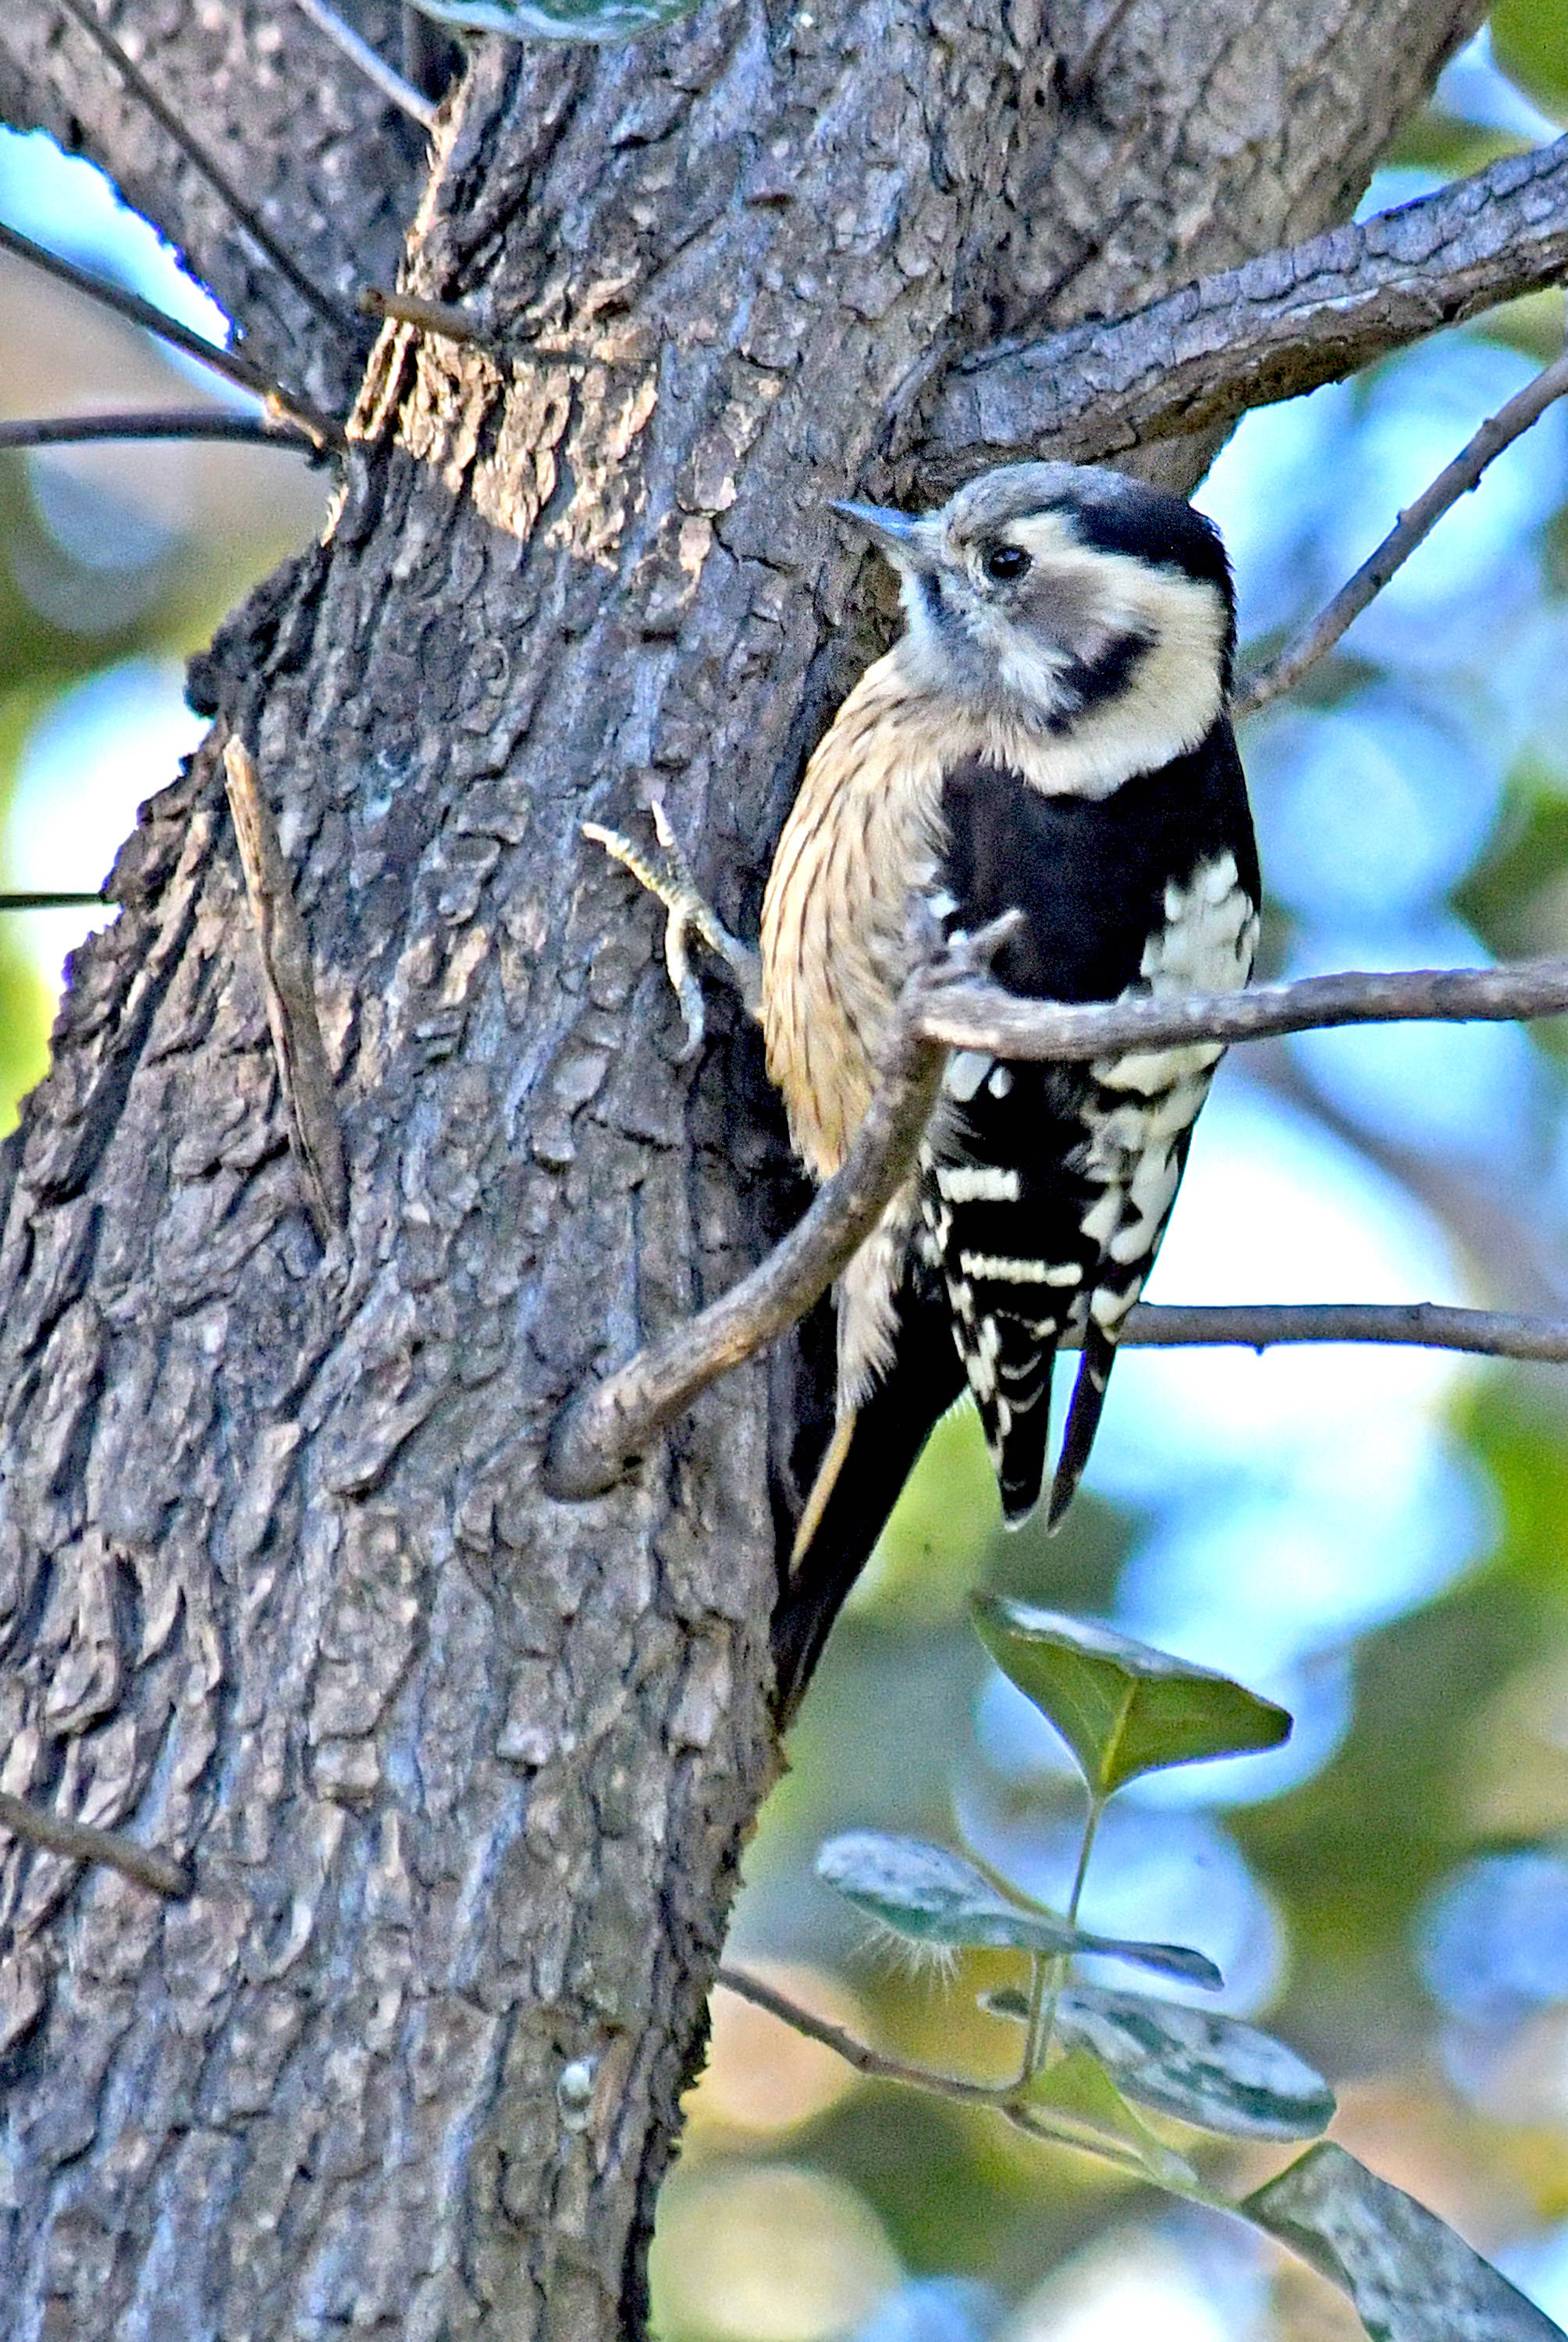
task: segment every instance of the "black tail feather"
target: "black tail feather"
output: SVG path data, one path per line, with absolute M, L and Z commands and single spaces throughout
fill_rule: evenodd
M 1072 1500 L 1087 1463 L 1099 1424 L 1115 1351 L 1114 1342 L 1092 1321 L 1084 1335 L 1082 1357 L 1052 1489 L 1046 1525 L 1048 1530 L 1055 1530 Z
M 810 1541 L 799 1554 L 774 1613 L 772 1637 L 775 1674 L 774 1708 L 781 1727 L 792 1719 L 840 1608 L 868 1558 L 933 1426 L 962 1391 L 965 1378 L 944 1306 L 913 1295 L 907 1282 L 901 1298 L 898 1348 L 889 1373 L 859 1409 L 841 1462 Z
M 986 1426 L 1006 1524 L 1014 1528 L 1029 1516 L 1039 1498 L 1049 1441 L 1052 1386 L 1055 1358 L 1054 1342 L 1043 1340 L 1040 1329 L 1001 1317 L 994 1321 L 998 1337 L 997 1372 L 1001 1396 L 1008 1401 L 1010 1419 L 1005 1436 L 992 1436 L 994 1414 L 982 1407 L 982 1417 Z

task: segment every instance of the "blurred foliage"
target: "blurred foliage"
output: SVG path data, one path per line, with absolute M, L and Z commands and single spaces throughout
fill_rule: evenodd
M 1493 13 L 1490 22 L 1496 59 L 1502 70 L 1552 115 L 1568 115 L 1568 35 L 1556 0 L 1504 0 Z

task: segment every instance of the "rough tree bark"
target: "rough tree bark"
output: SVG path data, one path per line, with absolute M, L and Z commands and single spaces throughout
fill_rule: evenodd
M 78 957 L 53 1066 L 0 1166 L 0 1787 L 189 1859 L 196 1888 L 168 1904 L 111 1872 L 0 1838 L 0 2330 L 9 2337 L 604 2336 L 636 2327 L 654 2192 L 699 2051 L 739 1848 L 773 1773 L 767 1626 L 789 1455 L 770 1447 L 768 1375 L 748 1369 L 612 1496 L 553 1506 L 534 1483 L 551 1413 L 574 1384 L 734 1277 L 793 1206 L 796 1186 L 755 1049 L 720 1009 L 705 1060 L 678 1064 L 652 906 L 579 846 L 584 816 L 625 823 L 649 775 L 724 909 L 744 926 L 810 743 L 886 615 L 857 596 L 858 565 L 823 513 L 824 498 L 861 491 L 920 494 L 924 417 L 948 363 L 1000 336 L 1113 313 L 1343 217 L 1480 0 L 714 0 L 659 41 L 603 52 L 480 44 L 437 137 L 427 183 L 408 132 L 274 0 L 122 0 L 105 12 L 121 38 L 342 302 L 337 338 L 286 291 L 48 0 L 13 0 L 0 26 L 0 109 L 99 158 L 189 256 L 262 357 L 324 402 L 356 385 L 360 446 L 324 544 L 262 588 L 196 666 L 193 688 L 215 731 L 186 776 L 149 807 L 115 880 L 119 924 Z M 222 742 L 243 736 L 261 762 L 315 952 L 351 1185 L 349 1224 L 324 1254 L 285 1147 L 253 935 L 222 790 Z M 404 283 L 483 318 L 484 347 L 383 334 L 362 384 L 355 285 L 388 280 L 411 221 Z M 821 1356 L 799 1346 L 771 1376 L 774 1420 L 821 1435 Z M 1149 450 L 1189 485 L 1206 447 Z

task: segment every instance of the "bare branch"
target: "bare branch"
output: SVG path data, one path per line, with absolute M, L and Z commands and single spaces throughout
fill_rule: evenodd
M 1431 1348 L 1545 1363 L 1568 1362 L 1568 1321 L 1417 1302 L 1407 1304 L 1241 1305 L 1237 1306 L 1139 1305 L 1130 1314 L 1121 1338 L 1123 1345 L 1137 1347 L 1239 1346 L 1258 1351 L 1283 1345 L 1348 1344 Z
M 257 937 L 269 1022 L 293 1149 L 313 1221 L 324 1244 L 347 1223 L 348 1190 L 342 1135 L 332 1077 L 318 1020 L 308 937 L 294 897 L 289 874 L 255 763 L 238 737 L 230 737 L 225 747 L 225 783 Z
M 1128 317 L 1086 322 L 1032 345 L 1004 346 L 960 363 L 943 382 L 919 453 L 924 475 L 941 489 L 989 465 L 1044 455 L 1100 462 L 1151 440 L 1225 425 L 1249 410 L 1344 377 L 1385 354 L 1509 299 L 1558 282 L 1568 266 L 1568 137 L 1355 226 L 1347 225 L 1201 280 Z
M 1257 988 L 1247 994 L 1074 1006 L 1021 1000 L 995 986 L 928 966 L 906 986 L 876 1094 L 847 1160 L 785 1241 L 738 1286 L 563 1407 L 546 1444 L 542 1485 L 557 1500 L 579 1500 L 605 1492 L 636 1455 L 712 1382 L 776 1338 L 810 1308 L 844 1268 L 911 1172 L 950 1046 L 1013 1060 L 1092 1059 L 1113 1051 L 1232 1041 L 1352 1023 L 1522 1019 L 1568 1011 L 1568 960 L 1554 959 L 1484 970 L 1349 973 Z M 1342 1340 L 1415 1343 L 1513 1356 L 1568 1357 L 1568 1328 L 1423 1305 L 1403 1309 L 1134 1310 L 1123 1338 L 1136 1345 L 1237 1344 Z
M 127 87 L 212 188 L 255 244 L 311 309 L 342 334 L 347 326 L 343 311 L 320 290 L 272 234 L 250 205 L 129 56 L 110 30 L 95 15 L 86 0 L 55 0 L 57 5 L 96 45 Z
M 0 224 L 0 249 L 9 252 L 211 367 L 215 373 L 265 401 L 319 445 L 342 453 L 348 444 L 343 425 L 278 388 L 261 369 L 239 353 L 220 348 L 131 292 L 103 281 L 4 224 Z
M 427 131 L 434 127 L 438 107 L 392 68 L 380 55 L 322 0 L 295 0 L 302 11 L 388 100 Z
M 284 415 L 245 415 L 229 414 L 217 407 L 208 405 L 160 410 L 129 410 L 0 422 L 0 451 L 110 441 L 205 440 L 279 446 L 309 453 L 317 444 L 302 426 Z
M 1568 393 L 1568 353 L 1564 353 L 1483 425 L 1463 449 L 1399 517 L 1396 525 L 1313 622 L 1296 635 L 1265 667 L 1241 683 L 1232 711 L 1236 721 L 1255 713 L 1293 686 L 1332 648 L 1462 495 L 1473 490 L 1492 461 L 1529 428 L 1552 404 Z
M 1349 972 L 1254 987 L 1244 993 L 1160 999 L 1142 997 L 1104 1004 L 1068 1005 L 1022 999 L 994 986 L 966 981 L 935 988 L 921 1016 L 921 1029 L 931 1039 L 1016 1061 L 1090 1059 L 1114 1050 L 1178 1046 L 1209 1040 L 1227 1043 L 1353 1024 L 1413 1021 L 1505 1021 L 1531 1019 L 1568 1011 L 1568 958 L 1553 957 L 1485 969 Z
M 0 1793 L 0 1829 L 62 1856 L 113 1867 L 126 1877 L 166 1897 L 188 1897 L 194 1886 L 185 1867 L 168 1857 L 119 1835 L 56 1816 L 9 1793 Z
M 725 1966 L 718 1969 L 714 1983 L 774 2016 L 802 2035 L 828 2047 L 860 2073 L 874 2077 L 908 2083 L 964 2102 L 1000 2106 L 1017 2091 L 1016 2083 L 1000 2087 L 971 2082 L 884 2056 L 864 2044 L 844 2027 L 819 2017 L 794 1999 L 749 1972 Z

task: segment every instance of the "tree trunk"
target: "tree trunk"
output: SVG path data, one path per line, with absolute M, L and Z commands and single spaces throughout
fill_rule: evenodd
M 291 386 L 340 400 L 356 371 L 353 287 L 391 279 L 394 220 L 417 209 L 404 281 L 479 318 L 482 346 L 385 331 L 358 394 L 355 446 L 325 543 L 254 596 L 194 675 L 213 738 L 121 855 L 119 924 L 78 956 L 45 1081 L 0 1166 L 0 1787 L 190 1858 L 189 1901 L 0 1838 L 3 2333 L 23 2337 L 610 2336 L 640 2323 L 645 2242 L 749 1823 L 775 1771 L 766 1649 L 794 1452 L 824 1426 L 823 1345 L 736 1376 L 610 1497 L 554 1506 L 535 1485 L 542 1439 L 569 1389 L 734 1279 L 800 1199 L 754 1037 L 716 996 L 704 1060 L 684 1066 L 651 905 L 577 833 L 584 816 L 627 825 L 654 781 L 725 916 L 746 929 L 804 755 L 887 621 L 824 506 L 834 495 L 922 492 L 920 414 L 950 359 L 997 336 L 1117 309 L 1346 215 L 1385 140 L 1483 10 L 1475 0 L 1149 0 L 1091 5 L 849 0 L 834 11 L 712 1 L 663 39 L 601 51 L 483 42 L 442 123 L 423 196 L 409 140 L 291 10 L 252 6 L 232 37 L 185 0 L 122 0 L 111 21 L 345 315 L 338 337 L 288 294 L 45 0 L 16 0 L 0 35 L 0 106 L 86 146 L 180 245 Z M 349 1227 L 322 1251 L 293 1173 L 218 752 L 235 732 L 257 756 L 308 928 L 350 1170 Z M 1190 486 L 1207 451 L 1167 442 L 1162 473 Z

